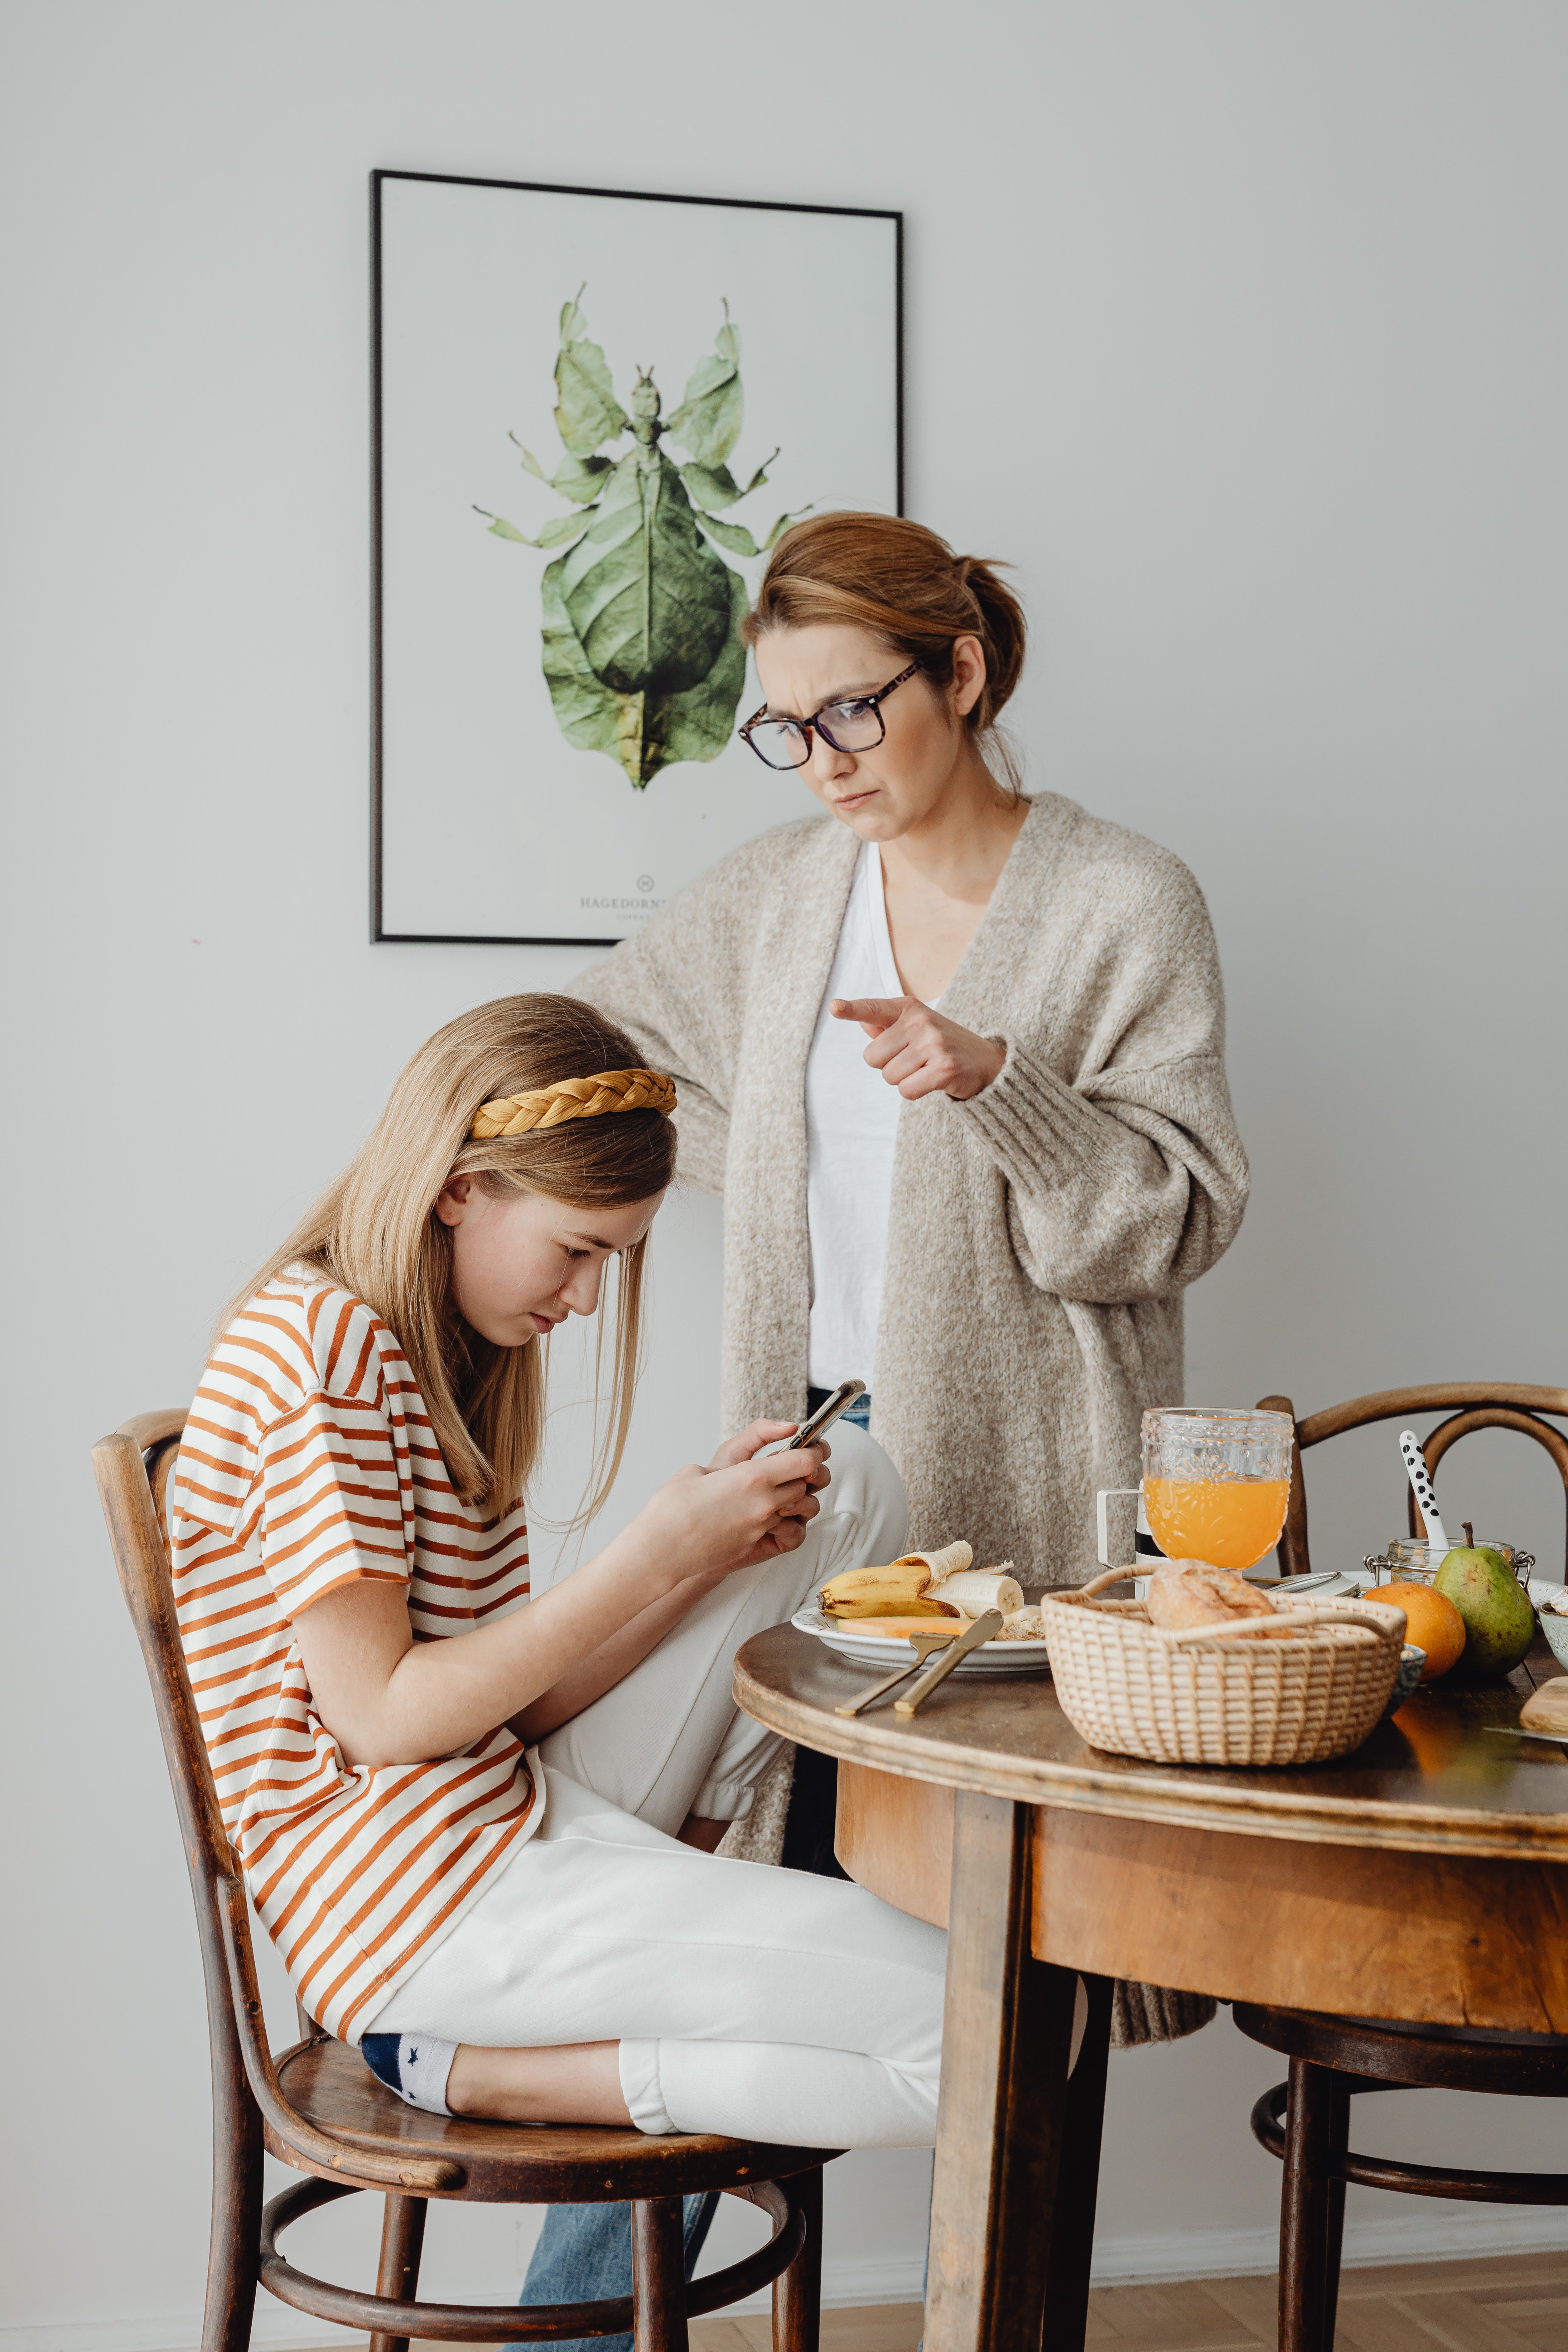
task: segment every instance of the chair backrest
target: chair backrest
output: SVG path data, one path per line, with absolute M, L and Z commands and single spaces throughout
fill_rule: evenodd
M 205 1982 L 217 2128 L 237 2137 L 267 2124 L 274 2151 L 381 2188 L 448 2189 L 463 2176 L 459 2166 L 369 2152 L 324 2134 L 293 2110 L 282 2091 L 265 2032 L 242 1872 L 227 1839 L 180 1638 L 169 1557 L 160 1510 L 186 1418 L 183 1410 L 137 1415 L 92 1448 L 94 1469 L 121 1589 L 139 1639 L 152 1689 L 191 1877 Z
M 1260 1399 L 1258 1409 L 1287 1412 L 1295 1423 L 1297 1441 L 1287 1518 L 1278 1549 L 1282 1570 L 1287 1575 L 1306 1573 L 1310 1565 L 1302 1454 L 1306 1449 L 1354 1428 L 1381 1421 L 1409 1418 L 1441 1410 L 1449 1415 L 1422 1443 L 1428 1473 L 1435 1478 L 1438 1462 L 1458 1439 L 1484 1427 L 1501 1427 L 1530 1436 L 1549 1453 L 1562 1476 L 1568 1508 L 1568 1436 L 1542 1415 L 1568 1416 L 1568 1389 L 1500 1382 L 1435 1383 L 1369 1394 L 1297 1420 L 1291 1400 L 1279 1394 Z M 1413 1492 L 1405 1479 L 1408 1525 L 1417 1538 L 1426 1531 Z

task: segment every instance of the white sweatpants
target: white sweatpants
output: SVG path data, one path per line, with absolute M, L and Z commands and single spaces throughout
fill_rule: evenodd
M 799 1551 L 727 1579 L 625 1681 L 541 1745 L 536 1756 L 544 1800 L 542 1822 L 475 1906 L 374 2017 L 374 2029 L 505 2048 L 617 2040 L 622 2089 L 635 2123 L 649 2133 L 707 2130 L 787 2144 L 847 2147 L 929 2146 L 934 2141 L 946 1937 L 848 1884 L 700 1853 L 672 1836 L 690 1811 L 714 1820 L 742 1817 L 781 1741 L 736 1708 L 730 1689 L 734 1650 L 753 1633 L 787 1619 L 820 1581 L 847 1567 L 895 1558 L 906 1542 L 905 1496 L 894 1466 L 867 1435 L 840 1423 L 833 1433 L 832 1484 Z

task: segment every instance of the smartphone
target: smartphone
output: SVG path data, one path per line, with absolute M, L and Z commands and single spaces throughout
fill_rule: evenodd
M 866 1382 L 853 1378 L 840 1384 L 831 1392 L 819 1408 L 804 1422 L 795 1436 L 786 1441 L 782 1450 L 795 1450 L 809 1445 L 828 1428 L 866 1389 Z

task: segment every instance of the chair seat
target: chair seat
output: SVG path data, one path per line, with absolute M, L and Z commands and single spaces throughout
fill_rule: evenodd
M 464 2179 L 443 2194 L 468 2200 L 531 2203 L 624 2201 L 746 2188 L 817 2168 L 839 2152 L 772 2146 L 709 2134 L 647 2136 L 633 2128 L 521 2125 L 437 2116 L 411 2106 L 377 2080 L 356 2051 L 334 2040 L 303 2044 L 279 2062 L 284 2096 L 304 2119 L 335 2138 L 365 2150 L 447 2158 L 462 2166 Z M 267 2128 L 268 2151 L 295 2169 L 343 2179 L 302 2158 Z
M 1235 2023 L 1247 2037 L 1282 2053 L 1333 2071 L 1394 2085 L 1445 2087 L 1523 2095 L 1568 2095 L 1568 2036 L 1340 2016 L 1237 2001 L 1232 2006 Z

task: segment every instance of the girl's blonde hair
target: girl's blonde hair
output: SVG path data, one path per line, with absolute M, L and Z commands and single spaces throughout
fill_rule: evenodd
M 224 1314 L 221 1328 L 276 1275 L 301 1262 L 365 1302 L 395 1335 L 407 1358 L 455 1489 L 466 1502 L 498 1514 L 521 1497 L 542 1438 L 546 1371 L 538 1345 L 500 1348 L 473 1330 L 459 1315 L 451 1289 L 451 1232 L 434 1213 L 437 1198 L 452 1176 L 471 1175 L 488 1193 L 544 1196 L 576 1209 L 627 1205 L 662 1192 L 674 1176 L 675 1137 L 671 1120 L 654 1109 L 620 1112 L 479 1142 L 468 1138 L 479 1104 L 639 1062 L 631 1040 L 584 1003 L 560 995 L 523 994 L 497 1000 L 458 1016 L 423 1045 L 405 1067 L 369 1139 Z M 616 1291 L 614 1370 L 609 1411 L 582 1518 L 592 1518 L 613 1484 L 624 1453 L 640 1354 L 646 1239 L 622 1253 Z M 604 1318 L 601 1315 L 595 1373 L 602 1361 Z

